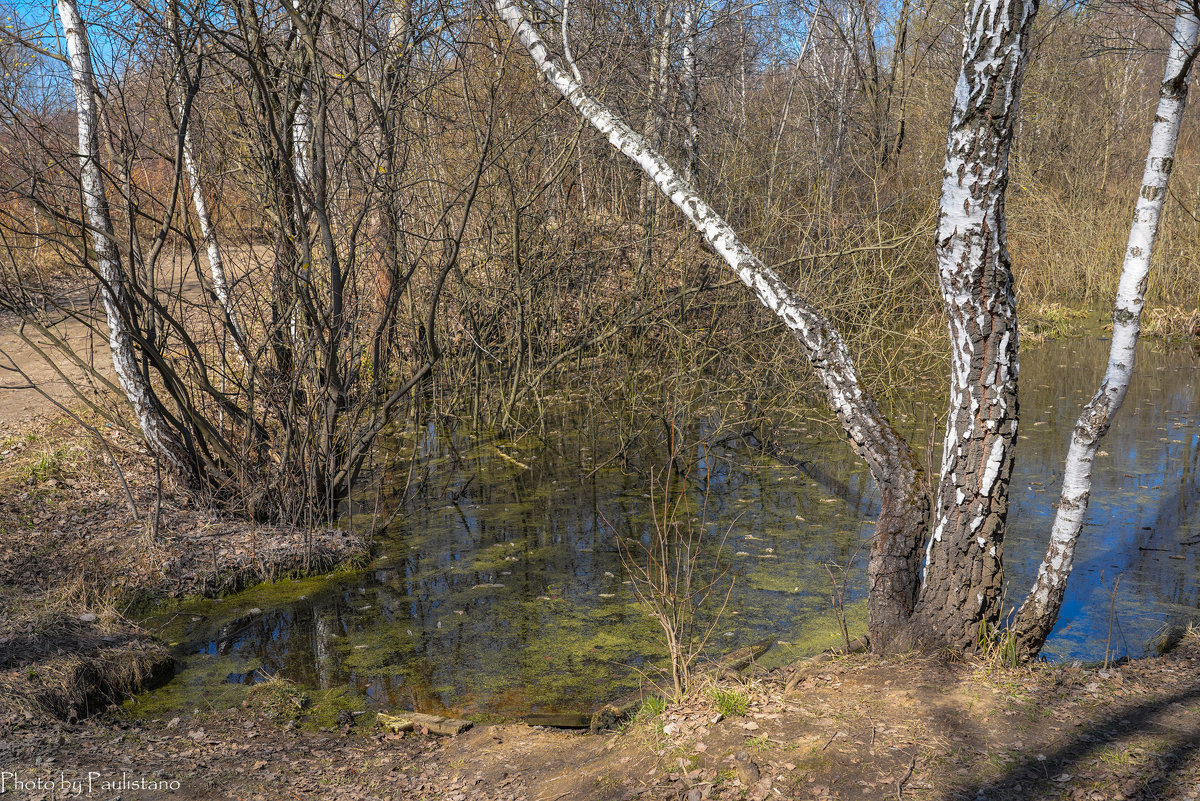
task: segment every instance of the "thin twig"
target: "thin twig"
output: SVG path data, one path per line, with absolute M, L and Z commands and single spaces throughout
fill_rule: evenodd
M 916 752 L 912 756 L 906 773 L 896 784 L 897 801 L 903 801 L 902 792 L 904 786 L 914 771 L 916 758 Z

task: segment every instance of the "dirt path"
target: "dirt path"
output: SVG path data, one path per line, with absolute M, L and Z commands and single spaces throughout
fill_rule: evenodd
M 43 416 L 57 414 L 58 410 L 52 401 L 32 387 L 31 382 L 56 401 L 72 406 L 78 403 L 77 397 L 55 366 L 78 386 L 88 387 L 85 372 L 65 357 L 49 338 L 27 325 L 24 332 L 33 345 L 23 339 L 21 321 L 10 313 L 0 312 L 0 422 L 21 423 Z M 93 332 L 83 323 L 67 319 L 52 328 L 54 335 L 70 345 L 80 359 L 95 366 L 101 374 L 111 378 L 112 372 L 110 352 L 106 340 Z M 39 350 L 51 358 L 43 357 Z M 24 371 L 24 376 L 14 368 Z
M 88 391 L 90 384 L 83 369 L 78 367 L 46 336 L 27 323 L 23 329 L 32 345 L 21 336 L 22 320 L 10 312 L 0 310 L 0 422 L 25 422 L 41 416 L 59 414 L 55 401 L 74 407 L 78 400 L 70 385 L 54 367 L 60 368 L 75 386 Z M 31 293 L 31 302 L 44 304 L 46 313 L 38 316 L 54 323 L 47 329 L 70 346 L 80 360 L 94 367 L 98 373 L 111 381 L 114 377 L 107 337 L 107 328 L 98 302 L 95 283 L 89 280 L 86 287 L 59 277 L 42 294 Z M 169 294 L 187 304 L 203 302 L 204 288 L 191 264 L 164 260 L 159 281 L 171 287 Z M 226 247 L 228 277 L 237 290 L 256 255 L 249 247 Z M 91 324 L 70 317 L 67 312 L 90 316 Z M 41 388 L 51 399 L 31 387 L 31 383 Z M 14 366 L 24 371 L 28 378 L 15 371 Z

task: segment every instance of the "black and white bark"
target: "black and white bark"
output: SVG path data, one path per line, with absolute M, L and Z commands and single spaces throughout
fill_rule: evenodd
M 1018 423 L 1018 341 L 1016 305 L 1010 259 L 1006 246 L 1005 207 L 1009 156 L 1017 115 L 1018 96 L 1028 54 L 1030 32 L 1038 0 L 971 0 L 964 25 L 962 64 L 956 85 L 944 167 L 936 245 L 940 284 L 947 316 L 951 348 L 951 385 L 941 468 L 934 509 L 934 527 L 927 549 L 924 581 L 913 627 L 913 638 L 929 646 L 968 652 L 979 645 L 981 627 L 998 622 L 1002 596 L 1002 546 L 1008 512 L 1008 490 Z
M 240 355 L 244 353 L 245 338 L 232 297 L 226 275 L 225 266 L 216 231 L 204 196 L 193 138 L 192 127 L 186 119 L 183 124 L 182 156 L 184 169 L 188 179 L 192 201 L 208 262 L 214 293 L 225 315 L 234 344 Z
M 309 77 L 312 54 L 307 40 L 310 36 L 300 0 L 292 0 L 292 11 L 291 24 L 297 40 L 293 63 L 296 73 L 294 77 L 297 83 L 297 94 L 292 121 L 293 170 L 302 195 L 302 201 L 306 203 L 312 190 L 314 125 L 312 113 L 312 89 Z M 306 23 L 301 25 L 296 24 L 302 20 Z
M 552 58 L 543 40 L 513 0 L 494 0 L 495 8 L 550 84 L 618 151 L 630 158 L 681 212 L 757 298 L 787 326 L 811 362 L 830 406 L 837 416 L 855 452 L 865 460 L 882 494 L 882 505 L 873 542 L 870 564 L 869 628 L 873 647 L 883 651 L 911 614 L 915 602 L 920 549 L 928 524 L 928 505 L 920 486 L 920 469 L 911 448 L 887 421 L 873 398 L 861 386 L 850 351 L 840 333 L 743 243 L 734 230 L 648 142 L 610 109 L 590 96 L 584 87 Z
M 682 19 L 683 34 L 682 47 L 683 87 L 682 91 L 685 116 L 684 139 L 686 162 L 684 174 L 685 180 L 695 186 L 699 185 L 700 146 L 697 118 L 699 99 L 699 78 L 697 70 L 697 53 L 699 41 L 698 27 L 700 6 L 698 0 L 684 0 Z
M 118 383 L 128 400 L 149 447 L 156 456 L 166 462 L 185 486 L 196 488 L 201 484 L 196 455 L 167 421 L 160 403 L 149 380 L 139 367 L 140 360 L 135 344 L 136 310 L 115 238 L 101 167 L 95 75 L 87 33 L 75 0 L 58 0 L 57 8 L 67 46 L 69 67 L 75 96 L 82 202 L 101 287 L 101 295 L 109 331 L 109 344 Z
M 1139 194 L 1122 267 L 1113 316 L 1113 331 L 1105 376 L 1097 392 L 1085 406 L 1074 427 L 1063 474 L 1063 484 L 1046 554 L 1039 568 L 1035 582 L 1013 621 L 1020 653 L 1027 659 L 1037 655 L 1057 620 L 1089 502 L 1094 461 L 1099 446 L 1125 399 L 1135 364 L 1136 349 L 1155 240 L 1171 174 L 1185 106 L 1192 63 L 1196 55 L 1198 23 L 1195 8 L 1186 0 L 1177 3 L 1175 22 Z

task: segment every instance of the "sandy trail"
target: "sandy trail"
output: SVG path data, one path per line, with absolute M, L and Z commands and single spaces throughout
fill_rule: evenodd
M 58 412 L 55 402 L 71 407 L 78 405 L 78 398 L 68 380 L 86 394 L 94 393 L 93 380 L 33 325 L 25 324 L 23 331 L 33 345 L 21 337 L 22 319 L 11 312 L 0 310 L 0 425 L 19 423 Z M 95 283 L 82 287 L 58 292 L 54 302 L 64 310 L 80 314 L 84 320 L 75 319 L 64 313 L 52 314 L 61 320 L 49 328 L 52 334 L 68 344 L 82 362 L 91 366 L 108 381 L 116 381 L 107 339 L 108 332 Z M 205 290 L 190 261 L 163 263 L 168 272 L 160 276 L 161 290 L 182 300 L 185 305 L 203 303 Z M 248 248 L 226 248 L 227 260 L 233 267 L 228 276 L 236 284 L 244 282 L 247 263 L 254 255 Z M 207 260 L 202 258 L 201 269 L 208 271 Z M 39 351 L 53 360 L 53 366 Z M 67 376 L 65 381 L 56 366 Z
M 58 412 L 54 401 L 71 407 L 79 402 L 64 376 L 85 392 L 91 393 L 89 380 L 84 370 L 75 364 L 46 336 L 29 325 L 22 326 L 22 320 L 10 313 L 0 313 L 0 424 L 13 424 Z M 113 368 L 106 338 L 107 331 L 102 325 L 94 332 L 84 322 L 69 318 L 48 329 L 71 347 L 82 361 L 95 367 L 100 374 L 113 380 Z M 21 336 L 22 329 L 29 342 Z

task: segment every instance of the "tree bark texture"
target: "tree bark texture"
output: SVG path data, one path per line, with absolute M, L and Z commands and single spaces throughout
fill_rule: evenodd
M 699 171 L 700 153 L 697 117 L 699 97 L 699 77 L 697 71 L 698 25 L 699 7 L 699 0 L 684 0 L 682 53 L 683 71 L 683 99 L 685 111 L 684 142 L 687 162 L 684 174 L 685 180 L 695 186 L 699 185 Z
M 1185 107 L 1191 67 L 1196 54 L 1198 23 L 1194 8 L 1186 0 L 1177 4 L 1175 23 L 1141 185 L 1124 258 L 1113 316 L 1113 330 L 1106 372 L 1099 389 L 1083 409 L 1074 427 L 1065 466 L 1061 493 L 1047 550 L 1034 583 L 1013 624 L 1020 654 L 1027 659 L 1037 655 L 1057 620 L 1090 498 L 1093 464 L 1099 445 L 1124 401 L 1133 371 L 1150 264 Z
M 1018 98 L 1037 0 L 973 0 L 966 10 L 962 64 L 956 86 L 948 137 L 935 248 L 951 343 L 951 387 L 933 532 L 927 547 L 925 576 L 914 621 L 913 638 L 927 646 L 969 652 L 980 645 L 981 628 L 999 622 L 1002 598 L 1002 546 L 1008 508 L 1008 488 L 1017 433 L 1018 330 L 1012 272 L 1005 239 L 1005 193 L 1008 181 L 1008 161 L 1017 115 Z
M 239 353 L 244 359 L 245 339 L 231 295 L 226 276 L 220 245 L 203 192 L 191 123 L 193 110 L 188 108 L 185 89 L 181 87 L 179 106 L 182 135 L 182 161 L 188 180 L 193 205 L 209 265 L 213 291 L 225 314 L 235 346 Z

